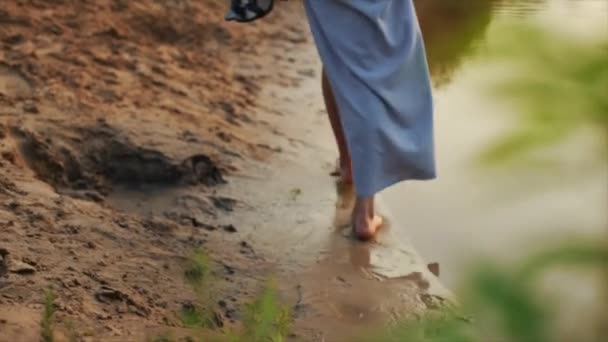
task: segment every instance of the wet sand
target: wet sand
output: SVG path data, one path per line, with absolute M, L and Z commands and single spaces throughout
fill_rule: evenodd
M 216 328 L 238 326 L 242 308 L 257 292 L 272 268 L 240 232 L 249 222 L 236 220 L 228 227 L 219 222 L 247 204 L 237 197 L 223 195 L 225 185 L 237 173 L 247 174 L 246 163 L 261 162 L 278 152 L 263 143 L 263 137 L 279 134 L 263 117 L 253 115 L 260 89 L 269 81 L 292 87 L 299 78 L 280 74 L 267 63 L 285 59 L 280 53 L 308 40 L 304 23 L 291 23 L 280 11 L 265 25 L 229 25 L 223 21 L 225 7 L 217 1 L 185 1 L 166 3 L 147 1 L 46 2 L 36 0 L 5 3 L 0 10 L 0 247 L 0 341 L 38 341 L 45 291 L 50 288 L 55 294 L 57 340 L 70 334 L 69 321 L 78 327 L 76 334 L 87 341 L 141 341 L 182 325 L 178 312 L 193 305 L 204 305 L 214 313 Z M 214 293 L 214 303 L 201 303 L 183 275 L 187 259 L 198 248 L 209 254 L 219 293 Z M 242 57 L 249 63 L 257 63 L 256 71 L 241 71 Z

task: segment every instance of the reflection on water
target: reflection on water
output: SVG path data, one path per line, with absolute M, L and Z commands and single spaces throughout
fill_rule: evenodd
M 440 86 L 450 81 L 453 73 L 463 60 L 473 52 L 475 46 L 484 36 L 491 19 L 495 2 L 488 0 L 465 0 L 457 1 L 435 0 L 414 0 L 426 47 L 430 71 L 435 85 Z
M 514 17 L 524 17 L 542 10 L 547 6 L 547 0 L 461 0 L 457 1 L 447 0 L 414 0 L 420 24 L 424 37 L 428 61 L 434 84 L 439 87 L 449 82 L 453 74 L 465 59 L 473 54 L 480 43 L 484 41 L 488 27 L 496 15 L 508 15 Z
M 450 286 L 456 285 L 460 274 L 468 263 L 482 255 L 508 258 L 522 255 L 532 250 L 535 243 L 549 239 L 559 240 L 571 236 L 603 234 L 607 225 L 608 189 L 605 176 L 607 170 L 604 162 L 596 172 L 588 172 L 567 181 L 546 181 L 553 175 L 564 171 L 556 168 L 534 172 L 519 171 L 515 168 L 498 175 L 472 168 L 481 150 L 505 132 L 511 123 L 507 120 L 517 114 L 514 110 L 485 95 L 483 85 L 490 74 L 474 55 L 493 39 L 493 27 L 505 20 L 528 20 L 549 26 L 558 31 L 566 31 L 571 34 L 599 34 L 608 32 L 608 1 L 598 0 L 461 0 L 415 0 L 427 50 L 430 69 L 436 88 L 436 134 L 439 177 L 437 181 L 401 184 L 387 191 L 383 197 L 394 214 L 405 236 L 412 238 L 414 244 L 427 260 L 440 262 L 443 281 Z M 564 160 L 570 170 L 581 169 L 576 157 L 588 153 L 590 146 L 584 137 L 570 142 L 558 152 L 560 159 Z
M 527 16 L 534 12 L 541 10 L 547 6 L 547 0 L 503 0 L 501 1 L 493 1 L 495 5 L 494 11 L 498 13 L 503 13 L 511 16 L 520 17 Z M 488 1 L 486 0 L 480 0 L 483 1 Z

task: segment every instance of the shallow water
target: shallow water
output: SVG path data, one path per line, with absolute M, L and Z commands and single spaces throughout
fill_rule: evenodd
M 431 69 L 436 86 L 436 137 L 439 178 L 431 182 L 416 182 L 400 184 L 388 190 L 382 195 L 396 219 L 403 228 L 399 233 L 408 237 L 426 260 L 440 262 L 441 281 L 451 287 L 456 286 L 463 272 L 471 263 L 487 257 L 510 260 L 525 255 L 554 240 L 560 241 L 572 237 L 605 235 L 608 230 L 608 191 L 607 164 L 604 160 L 588 169 L 587 161 L 603 158 L 590 151 L 595 141 L 587 135 L 571 139 L 554 154 L 559 163 L 546 168 L 530 169 L 515 164 L 500 171 L 476 167 L 476 161 L 482 149 L 506 131 L 517 111 L 506 103 L 488 95 L 484 88 L 489 80 L 496 77 L 476 55 L 497 37 L 495 27 L 507 21 L 522 20 L 544 25 L 551 29 L 581 38 L 608 34 L 608 2 L 601 0 L 460 1 L 447 7 L 444 0 L 420 0 L 418 4 L 419 17 L 425 36 Z

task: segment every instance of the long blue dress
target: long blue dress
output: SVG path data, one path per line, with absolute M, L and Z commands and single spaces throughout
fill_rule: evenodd
M 435 169 L 433 135 L 433 107 L 431 85 L 422 37 L 412 0 L 304 0 L 312 32 L 329 80 L 334 92 L 353 165 L 354 182 L 359 196 L 372 195 L 397 182 L 412 179 L 423 180 L 435 178 Z

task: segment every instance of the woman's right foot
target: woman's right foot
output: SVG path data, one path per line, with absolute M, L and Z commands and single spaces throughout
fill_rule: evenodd
M 353 230 L 355 235 L 359 240 L 364 241 L 369 241 L 374 239 L 379 231 L 383 224 L 383 217 L 376 215 L 370 219 L 361 220 L 357 221 L 357 220 L 353 221 Z
M 381 216 L 375 214 L 374 207 L 374 196 L 357 198 L 353 213 L 353 234 L 359 239 L 363 241 L 368 241 L 374 239 L 378 231 L 383 224 L 383 220 Z

